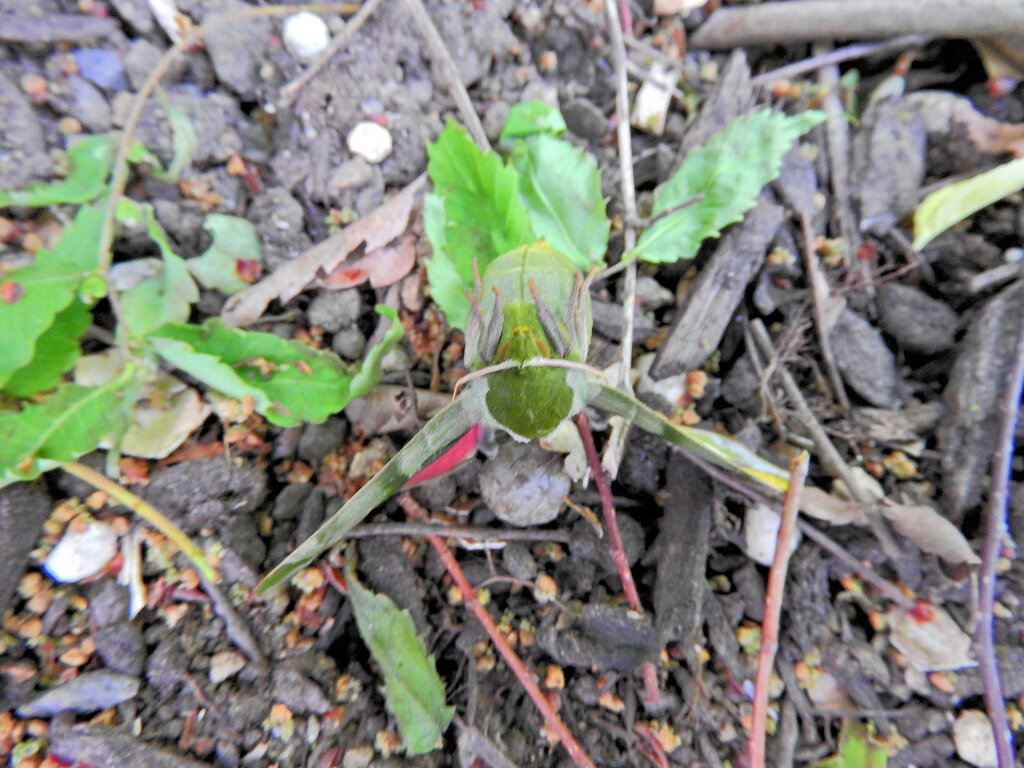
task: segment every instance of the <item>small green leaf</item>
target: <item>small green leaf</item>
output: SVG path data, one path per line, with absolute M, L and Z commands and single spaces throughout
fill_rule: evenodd
M 674 176 L 655 190 L 652 216 L 656 216 L 700 195 L 704 198 L 696 203 L 664 216 L 643 232 L 636 246 L 627 256 L 654 263 L 672 262 L 693 257 L 704 239 L 719 235 L 723 228 L 742 219 L 743 215 L 754 206 L 763 187 L 779 174 L 783 157 L 797 138 L 825 119 L 824 113 L 817 111 L 807 111 L 793 116 L 763 110 L 733 120 L 703 146 L 690 152 Z
M 58 386 L 64 373 L 70 371 L 81 354 L 80 339 L 90 325 L 92 318 L 88 308 L 81 301 L 73 300 L 67 307 L 56 315 L 52 324 L 37 340 L 33 356 L 27 365 L 15 371 L 3 389 L 7 393 L 16 397 L 26 397 Z
M 538 134 L 546 134 L 559 137 L 568 128 L 559 110 L 536 100 L 517 104 L 512 107 L 501 134 L 499 141 L 503 143 Z
M 163 263 L 162 274 L 145 280 L 122 293 L 120 299 L 122 320 L 129 330 L 138 337 L 143 337 L 166 324 L 185 322 L 189 316 L 192 303 L 198 299 L 199 293 L 184 260 L 174 252 L 163 229 L 155 219 L 152 206 L 123 198 L 118 204 L 116 215 L 119 221 L 144 225 L 149 236 L 159 247 Z
M 340 410 L 354 398 L 376 383 L 373 375 L 360 377 L 357 369 L 346 364 L 335 353 L 315 349 L 297 340 L 287 340 L 272 334 L 227 328 L 218 318 L 212 318 L 202 325 L 178 324 L 164 326 L 150 335 L 150 341 L 158 354 L 185 372 L 232 398 L 252 397 L 257 411 L 277 426 L 295 426 L 305 422 L 319 423 Z M 391 330 L 398 325 L 399 334 L 389 333 L 385 341 L 368 355 L 370 369 L 379 371 L 379 358 L 401 335 L 401 326 L 394 322 Z M 360 391 L 353 394 L 354 381 Z
M 209 214 L 204 221 L 204 227 L 214 238 L 209 248 L 200 256 L 187 260 L 187 266 L 195 277 L 204 287 L 231 294 L 248 287 L 252 283 L 239 277 L 239 263 L 246 260 L 262 266 L 262 255 L 260 241 L 254 225 L 246 219 L 220 214 Z
M 875 739 L 869 726 L 857 720 L 845 719 L 842 725 L 839 737 L 839 749 L 834 755 L 814 762 L 812 768 L 885 768 L 887 764 L 888 752 L 884 744 L 880 743 Z
M 914 214 L 914 236 L 913 249 L 919 250 L 941 233 L 985 207 L 1024 187 L 1024 158 L 1018 158 L 962 181 L 951 183 L 926 196 Z
M 102 194 L 113 162 L 116 144 L 114 138 L 104 135 L 87 137 L 66 152 L 70 168 L 68 176 L 61 182 L 53 184 L 35 184 L 24 190 L 0 191 L 0 207 L 14 206 L 39 207 L 63 203 L 86 203 Z
M 516 144 L 510 159 L 520 176 L 520 197 L 529 210 L 534 231 L 552 246 L 570 258 L 577 270 L 586 271 L 596 265 L 603 265 L 611 225 L 607 217 L 596 160 L 592 156 L 568 142 L 550 135 L 541 134 L 529 136 Z
M 408 754 L 424 754 L 434 749 L 453 718 L 454 708 L 445 705 L 444 685 L 407 611 L 400 609 L 386 596 L 373 593 L 359 583 L 355 570 L 355 549 L 350 547 L 346 556 L 346 582 L 349 598 L 360 634 L 384 673 L 387 708 L 395 717 Z
M 54 250 L 40 250 L 32 264 L 12 270 L 0 279 L 0 326 L 3 330 L 3 352 L 0 356 L 0 388 L 5 387 L 15 373 L 29 365 L 35 355 L 38 341 L 54 323 L 56 317 L 74 301 L 80 285 L 97 268 L 99 236 L 103 215 L 97 207 L 81 206 L 72 225 L 66 227 Z M 54 335 L 47 343 L 51 345 L 57 341 Z M 63 331 L 70 332 L 74 329 L 65 326 Z
M 499 157 L 492 152 L 483 153 L 472 141 L 465 130 L 450 121 L 438 139 L 428 146 L 428 173 L 434 186 L 436 200 L 427 207 L 434 218 L 427 222 L 427 230 L 434 252 L 428 271 L 434 298 L 445 312 L 451 325 L 464 329 L 469 313 L 469 304 L 464 291 L 473 287 L 472 264 L 476 258 L 481 274 L 493 259 L 517 246 L 535 242 L 528 212 L 519 200 L 517 174 L 513 169 L 504 167 Z M 438 260 L 447 260 L 450 264 L 432 264 Z M 459 278 L 458 284 L 451 283 L 454 276 Z
M 62 384 L 44 403 L 27 405 L 19 411 L 0 411 L 0 487 L 13 482 L 32 479 L 62 463 L 73 460 L 95 449 L 102 439 L 125 428 L 129 420 L 134 398 L 131 394 L 136 369 L 128 365 L 122 374 L 107 384 L 99 387 L 86 387 L 75 384 Z

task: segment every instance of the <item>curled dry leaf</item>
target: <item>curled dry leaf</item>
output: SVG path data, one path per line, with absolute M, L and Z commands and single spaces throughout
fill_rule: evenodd
M 325 277 L 314 280 L 311 287 L 321 287 L 330 290 L 339 290 L 354 287 L 368 281 L 375 288 L 391 285 L 405 277 L 414 267 L 416 258 L 415 239 L 411 236 L 405 236 L 395 245 L 376 249 L 354 260 L 340 263 Z
M 946 91 L 919 91 L 904 98 L 903 103 L 916 110 L 924 122 L 929 133 L 935 135 L 945 135 L 963 130 L 980 151 L 998 155 L 1008 153 L 1018 157 L 1024 156 L 1024 123 L 1005 123 L 980 114 L 969 99 Z
M 451 400 L 450 396 L 429 390 L 415 389 L 415 411 L 410 401 L 408 388 L 395 385 L 379 385 L 364 396 L 355 399 L 344 408 L 345 415 L 354 428 L 368 435 L 388 434 L 394 432 L 414 432 L 421 426 L 423 421 L 432 417 Z
M 924 551 L 934 554 L 951 563 L 980 564 L 980 559 L 974 552 L 961 532 L 935 509 L 927 505 L 915 505 L 899 504 L 883 499 L 878 506 L 883 516 L 891 522 L 896 531 L 912 541 Z
M 850 524 L 864 526 L 868 524 L 868 515 L 875 510 L 886 518 L 900 534 L 910 540 L 923 551 L 934 554 L 951 563 L 979 564 L 980 560 L 962 533 L 948 520 L 930 506 L 899 504 L 883 498 L 877 502 L 863 503 L 842 499 L 813 487 L 807 487 L 801 498 L 801 512 L 815 518 L 836 525 Z
M 427 180 L 425 176 L 419 177 L 368 215 L 306 251 L 303 255 L 280 268 L 256 284 L 232 296 L 226 304 L 221 317 L 227 327 L 238 327 L 250 324 L 258 318 L 271 301 L 287 302 L 317 279 L 330 273 L 361 245 L 371 252 L 384 246 L 405 232 L 410 215 Z
M 920 601 L 913 609 L 895 608 L 888 613 L 890 640 L 893 646 L 905 656 L 913 667 L 920 672 L 947 671 L 976 666 L 976 662 L 970 655 L 971 639 L 943 609 Z

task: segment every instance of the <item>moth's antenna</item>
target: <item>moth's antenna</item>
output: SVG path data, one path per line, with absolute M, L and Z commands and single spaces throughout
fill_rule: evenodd
M 485 367 L 461 377 L 455 384 L 452 399 L 456 397 L 460 388 L 471 380 L 485 376 L 489 374 L 512 368 L 519 367 L 519 362 L 514 360 L 507 360 L 499 364 Z
M 540 296 L 536 288 L 534 280 L 530 277 L 528 285 L 535 303 L 539 322 L 560 357 L 565 357 L 569 351 L 567 342 L 560 329 L 554 316 Z
M 487 329 L 485 342 L 483 350 L 483 357 L 485 361 L 490 362 L 496 353 L 498 348 L 504 323 L 503 304 L 501 294 L 497 286 L 491 286 L 495 296 L 495 301 L 490 320 Z

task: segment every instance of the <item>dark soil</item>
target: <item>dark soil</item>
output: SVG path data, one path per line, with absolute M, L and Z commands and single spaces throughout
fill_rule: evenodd
M 321 425 L 282 430 L 250 417 L 228 441 L 223 423 L 211 417 L 171 461 L 147 462 L 134 489 L 202 544 L 220 543 L 220 585 L 197 583 L 185 560 L 145 532 L 145 607 L 130 619 L 127 591 L 108 573 L 86 584 L 54 585 L 39 568 L 39 540 L 56 541 L 71 499 L 87 499 L 92 489 L 55 471 L 39 482 L 0 489 L 0 756 L 23 768 L 58 764 L 252 767 L 567 765 L 566 751 L 546 740 L 539 714 L 452 591 L 441 560 L 419 538 L 384 534 L 358 539 L 361 579 L 408 610 L 437 663 L 458 718 L 438 750 L 414 759 L 402 757 L 379 670 L 360 639 L 348 602 L 329 579 L 263 602 L 252 597 L 255 582 L 342 503 L 422 422 L 406 394 L 416 386 L 421 417 L 459 376 L 460 333 L 446 330 L 429 299 L 422 266 L 430 248 L 416 218 L 418 265 L 393 291 L 408 332 L 375 399 Z M 764 366 L 788 369 L 842 458 L 894 502 L 931 506 L 979 551 L 1001 393 L 1024 325 L 1019 243 L 1024 232 L 1019 196 L 994 204 L 917 253 L 910 250 L 907 218 L 930 183 L 1006 160 L 1013 148 L 978 144 L 959 108 L 1009 124 L 1024 117 L 1020 88 L 993 98 L 975 48 L 963 41 L 933 41 L 917 51 L 901 92 L 860 109 L 844 151 L 824 126 L 808 135 L 746 220 L 704 247 L 696 263 L 641 269 L 636 354 L 656 350 L 651 371 L 662 378 L 704 368 L 710 383 L 690 411 L 785 463 L 795 446 L 811 447 L 806 422 Z M 648 618 L 628 618 L 617 573 L 592 524 L 568 507 L 530 541 L 456 551 L 472 583 L 487 586 L 490 609 L 597 766 L 743 764 L 767 569 L 747 557 L 741 521 L 751 503 L 718 484 L 658 440 L 633 430 L 614 490 L 625 541 Z M 385 2 L 287 108 L 277 107 L 281 88 L 303 70 L 282 44 L 280 17 L 227 24 L 171 67 L 162 94 L 193 121 L 200 143 L 180 185 L 134 176 L 127 194 L 150 204 L 183 256 L 208 246 L 202 218 L 210 211 L 250 217 L 260 233 L 268 273 L 327 237 L 330 223 L 365 216 L 426 169 L 426 146 L 457 113 L 443 75 L 402 2 Z M 801 765 L 835 752 L 842 722 L 867 720 L 890 748 L 889 766 L 964 765 L 953 741 L 953 720 L 966 710 L 985 710 L 978 671 L 944 657 L 924 673 L 891 628 L 906 613 L 851 565 L 804 535 L 793 556 L 785 591 L 768 764 Z M 73 136 L 118 129 L 132 97 L 170 43 L 144 0 L 0 0 L 0 189 L 52 179 Z M 603 2 L 425 2 L 493 142 L 512 104 L 532 98 L 561 106 L 575 141 L 598 157 L 611 214 L 623 214 L 614 121 L 614 69 Z M 818 105 L 827 94 L 814 73 L 783 88 L 751 84 L 750 76 L 809 57 L 810 45 L 767 46 L 729 53 L 681 52 L 685 32 L 703 19 L 652 16 L 647 2 L 632 5 L 637 46 L 628 51 L 641 77 L 655 58 L 676 69 L 685 99 L 673 101 L 662 136 L 633 131 L 633 157 L 641 210 L 684 153 L 755 104 L 795 110 Z M 916 600 L 941 608 L 968 635 L 977 621 L 975 566 L 947 562 L 928 552 L 929 533 L 893 534 L 888 554 L 867 525 L 835 525 L 807 522 Z M 253 327 L 319 341 L 357 360 L 376 324 L 371 307 L 389 288 L 309 289 Z M 422 505 L 459 523 L 501 526 L 480 496 L 501 493 L 504 436 L 487 455 L 415 492 Z M 1019 724 L 1024 684 L 1024 571 L 1007 538 L 997 590 L 996 643 L 1005 695 Z M 68 211 L 6 210 L 2 261 L 20 264 L 31 238 L 50 237 Z M 611 363 L 622 335 L 619 277 L 596 287 L 594 365 Z M 365 118 L 386 124 L 395 151 L 379 165 L 356 160 L 345 145 L 349 129 Z M 860 77 L 847 95 L 866 105 L 900 51 L 844 63 Z M 136 136 L 166 162 L 174 152 L 159 98 L 152 99 Z M 234 0 L 178 0 L 177 9 L 197 22 L 243 4 Z M 751 322 L 766 324 L 781 357 L 770 362 L 752 347 Z M 645 707 L 640 664 L 657 663 L 662 702 Z M 1024 536 L 1024 494 L 1014 481 L 1008 513 L 1011 536 Z M 534 470 L 560 474 L 561 457 L 518 447 Z M 815 459 L 809 483 L 833 491 L 833 466 Z M 78 48 L 112 53 L 102 74 L 75 57 Z M 205 293 L 193 320 L 220 312 L 225 296 Z M 555 580 L 557 599 L 543 602 L 530 586 L 542 575 Z M 599 508 L 596 492 L 573 485 L 576 505 Z M 143 532 L 125 508 L 96 513 Z M 809 247 L 824 292 L 814 296 L 806 266 Z M 623 251 L 621 231 L 613 230 L 610 263 Z M 403 519 L 391 501 L 374 521 Z M 246 175 L 228 169 L 234 158 L 245 160 Z M 56 702 L 36 697 L 64 685 Z M 122 242 L 118 262 L 138 256 Z M 607 419 L 591 414 L 601 440 Z

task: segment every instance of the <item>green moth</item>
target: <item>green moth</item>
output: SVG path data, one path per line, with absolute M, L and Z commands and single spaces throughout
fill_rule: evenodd
M 563 254 L 542 241 L 514 249 L 492 261 L 476 284 L 466 336 L 466 363 L 472 372 L 463 379 L 452 402 L 435 415 L 366 485 L 264 578 L 256 588 L 261 594 L 279 586 L 297 570 L 305 567 L 442 452 L 478 423 L 501 429 L 522 441 L 544 437 L 589 404 L 610 412 L 775 495 L 786 489 L 787 473 L 752 453 L 738 441 L 709 431 L 675 425 L 637 399 L 609 385 L 602 374 L 584 363 L 591 339 L 590 276 L 583 276 Z

